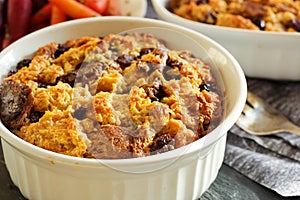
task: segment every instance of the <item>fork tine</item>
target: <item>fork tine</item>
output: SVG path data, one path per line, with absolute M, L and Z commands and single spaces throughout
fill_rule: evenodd
M 271 106 L 260 97 L 249 91 L 247 91 L 247 104 L 248 102 L 250 106 L 257 110 L 258 110 L 274 114 L 278 114 L 278 111 Z
M 236 122 L 237 125 L 241 128 L 245 130 L 247 129 L 247 120 L 248 118 L 243 115 L 240 115 L 240 116 Z M 246 126 L 245 124 L 246 122 Z
M 256 94 L 253 93 L 248 90 L 247 93 L 247 103 L 252 107 L 256 109 L 263 110 L 268 109 L 272 109 L 261 97 L 256 95 Z
M 235 124 L 247 132 L 256 135 L 262 135 L 275 134 L 281 132 L 289 132 L 294 133 L 300 136 L 300 128 L 295 125 L 287 118 L 281 113 L 266 102 L 261 97 L 257 96 L 249 91 L 247 93 L 247 100 L 243 110 L 241 114 Z
M 261 98 L 256 95 L 248 90 L 247 93 L 247 101 L 252 107 L 256 108 L 258 106 L 261 99 Z
M 252 109 L 253 111 L 253 108 L 246 103 L 244 106 L 242 113 L 245 114 L 249 113 Z

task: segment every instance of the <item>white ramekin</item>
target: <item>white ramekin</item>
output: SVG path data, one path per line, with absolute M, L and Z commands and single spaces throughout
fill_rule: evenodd
M 237 60 L 243 69 L 246 76 L 260 78 L 264 78 L 278 80 L 300 80 L 300 58 L 299 54 L 300 50 L 300 33 L 296 32 L 276 32 L 256 31 L 234 28 L 216 26 L 189 20 L 174 14 L 167 9 L 168 0 L 152 0 L 153 7 L 156 12 L 159 19 L 187 27 L 197 31 L 215 40 L 229 51 Z
M 183 27 L 158 20 L 130 17 L 99 17 L 72 21 L 48 27 L 28 35 L 14 43 L 0 53 L 1 79 L 5 76 L 12 66 L 25 57 L 30 55 L 39 47 L 50 42 L 64 42 L 70 39 L 89 35 L 96 36 L 102 36 L 111 33 L 117 33 L 136 28 L 155 27 L 156 33 L 176 46 L 189 47 L 197 44 L 204 49 L 207 57 L 203 58 L 211 61 L 217 68 L 224 84 L 226 94 L 224 99 L 225 111 L 225 118 L 219 126 L 203 138 L 181 148 L 157 155 L 141 158 L 109 160 L 86 159 L 62 155 L 39 148 L 24 141 L 12 133 L 0 123 L 0 133 L 6 165 L 12 180 L 26 198 L 42 200 L 47 199 L 62 199 L 66 200 L 87 199 L 124 200 L 141 199 L 183 200 L 199 198 L 215 179 L 223 160 L 227 133 L 239 116 L 245 103 L 247 86 L 244 74 L 238 63 L 230 53 L 216 42 L 199 33 Z M 178 34 L 178 40 L 174 39 L 173 31 Z M 189 39 L 180 38 L 181 34 L 185 35 Z M 157 28 L 165 31 L 157 33 Z

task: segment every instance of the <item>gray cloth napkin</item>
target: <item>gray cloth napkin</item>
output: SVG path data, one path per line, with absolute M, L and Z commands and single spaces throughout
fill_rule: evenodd
M 226 164 L 255 181 L 275 191 L 279 194 L 285 197 L 296 196 L 300 196 L 300 137 L 289 133 L 280 133 L 275 135 L 265 136 L 257 136 L 251 135 L 242 130 L 235 125 L 229 130 L 224 162 Z M 291 120 L 291 121 L 300 126 L 300 82 L 275 81 L 259 79 L 249 79 L 247 81 L 249 90 L 262 97 L 271 105 L 282 113 Z

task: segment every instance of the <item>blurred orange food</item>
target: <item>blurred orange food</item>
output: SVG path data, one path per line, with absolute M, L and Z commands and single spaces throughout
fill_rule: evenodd
M 120 9 L 117 0 L 0 0 L 0 50 L 4 49 L 13 42 L 23 36 L 31 32 L 47 26 L 63 22 L 69 20 L 81 18 L 103 16 L 120 15 Z

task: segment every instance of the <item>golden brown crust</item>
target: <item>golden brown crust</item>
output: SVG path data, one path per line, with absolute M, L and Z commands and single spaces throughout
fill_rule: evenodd
M 221 26 L 253 30 L 276 31 L 296 32 L 300 32 L 300 0 L 240 0 L 242 1 L 231 0 L 170 0 L 170 10 L 181 17 L 195 21 Z
M 190 143 L 202 137 L 215 128 L 222 118 L 223 109 L 222 104 L 223 92 L 210 66 L 194 56 L 191 52 L 170 50 L 160 41 L 150 34 L 134 34 L 128 35 L 108 35 L 102 39 L 95 37 L 85 37 L 68 41 L 64 44 L 51 43 L 40 48 L 34 56 L 28 67 L 23 67 L 16 73 L 8 77 L 3 81 L 15 81 L 27 85 L 31 90 L 34 101 L 30 112 L 31 116 L 27 116 L 22 127 L 14 130 L 16 134 L 28 142 L 51 151 L 78 157 L 114 159 L 121 158 L 141 157 L 168 151 Z
M 82 157 L 86 153 L 87 145 L 79 135 L 77 131 L 76 123 L 72 115 L 72 111 L 70 107 L 63 111 L 57 109 L 50 111 L 46 111 L 44 115 L 39 119 L 39 122 L 29 124 L 24 126 L 18 131 L 16 131 L 17 135 L 18 135 L 26 141 L 45 149 L 59 153 L 73 156 Z

